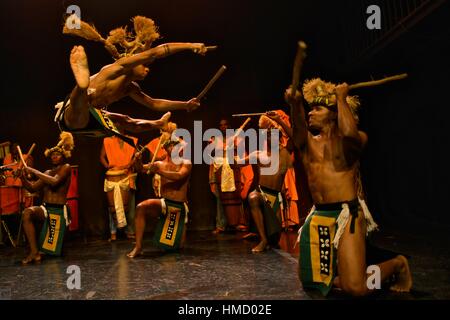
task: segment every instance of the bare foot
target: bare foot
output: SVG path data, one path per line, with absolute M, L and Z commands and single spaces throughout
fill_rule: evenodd
M 81 46 L 74 46 L 71 52 L 70 58 L 70 62 L 73 73 L 78 86 L 81 89 L 88 89 L 90 78 L 89 80 L 90 75 L 88 65 L 87 57 L 83 47 Z
M 117 238 L 116 234 L 111 234 L 110 238 L 107 240 L 110 242 L 116 241 L 117 239 Z
M 259 243 L 259 244 L 252 249 L 252 253 L 260 253 L 265 251 L 269 249 L 270 249 L 270 247 L 267 243 L 267 241 L 263 240 Z
M 412 279 L 407 259 L 404 256 L 400 255 L 395 258 L 396 259 L 397 259 L 401 262 L 401 266 L 399 270 L 399 272 L 396 276 L 396 282 L 390 288 L 390 290 L 397 292 L 409 292 L 412 286 Z
M 26 258 L 22 260 L 22 264 L 25 265 L 26 265 L 32 262 L 39 263 L 41 262 L 41 256 L 39 252 L 35 253 L 30 253 Z
M 156 126 L 162 130 L 163 131 L 167 131 L 168 129 L 168 122 L 171 116 L 171 112 L 168 112 L 164 114 L 160 119 L 156 121 Z
M 211 232 L 215 235 L 225 232 L 224 231 L 226 230 L 219 228 L 217 228 Z
M 134 249 L 126 255 L 130 258 L 134 258 L 138 256 L 141 256 L 143 254 L 142 249 L 135 247 L 134 248 Z

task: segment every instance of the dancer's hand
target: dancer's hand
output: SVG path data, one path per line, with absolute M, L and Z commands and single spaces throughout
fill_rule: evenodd
M 295 95 L 293 94 L 292 89 L 290 86 L 288 89 L 286 89 L 284 97 L 286 102 L 290 105 L 298 104 L 300 101 L 302 96 L 300 91 L 298 90 L 296 90 Z
M 344 83 L 337 85 L 335 88 L 336 95 L 337 99 L 345 99 L 347 96 L 349 91 L 349 87 L 347 83 L 344 82 Z
M 159 167 L 156 163 L 150 164 L 150 163 L 144 166 L 147 172 L 147 174 L 150 174 L 157 173 L 159 169 Z
M 204 44 L 202 43 L 192 43 L 192 48 L 193 52 L 201 55 L 205 55 L 207 51 L 207 50 Z
M 14 179 L 22 177 L 24 173 L 23 174 L 23 170 L 19 169 L 14 170 L 12 171 L 12 175 Z
M 28 167 L 23 167 L 22 170 L 23 173 L 26 174 L 30 174 L 35 173 L 36 170 L 34 168 Z
M 196 110 L 200 105 L 200 101 L 196 98 L 193 98 L 186 102 L 186 110 L 189 112 Z
M 141 160 L 143 153 L 144 150 L 140 151 L 137 151 L 134 155 L 134 159 L 137 160 Z
M 281 120 L 280 115 L 275 111 L 267 111 L 265 115 L 271 119 L 278 122 L 279 121 Z

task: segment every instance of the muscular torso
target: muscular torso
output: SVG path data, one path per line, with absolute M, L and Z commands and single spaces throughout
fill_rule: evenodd
M 70 185 L 71 177 L 67 170 L 70 170 L 70 165 L 66 164 L 46 171 L 45 174 L 52 176 L 54 176 L 57 174 L 62 176 L 62 175 L 66 174 L 67 176 L 62 182 L 55 186 L 50 186 L 52 185 L 45 184 L 43 188 L 44 195 L 43 199 L 45 203 L 62 204 L 62 205 L 66 204 L 66 198 L 68 190 Z
M 161 197 L 176 201 L 183 202 L 187 201 L 187 192 L 189 181 L 190 174 L 184 178 L 180 180 L 172 180 L 168 179 L 161 175 Z M 187 164 L 181 164 L 177 165 L 172 162 L 167 157 L 165 161 L 159 162 L 159 169 L 166 171 L 179 172 L 182 166 Z
M 355 186 L 355 182 L 357 171 L 357 162 L 349 164 L 346 160 L 341 137 L 337 136 L 329 138 L 309 135 L 308 139 L 308 143 L 303 153 L 303 161 L 307 173 L 309 186 L 314 203 L 318 204 L 339 202 L 356 199 L 357 195 L 357 191 Z
M 112 103 L 117 101 L 126 96 L 128 96 L 133 87 L 130 75 L 128 73 L 121 71 L 120 67 L 116 66 L 113 64 L 104 67 L 96 74 L 90 78 L 89 92 L 89 98 L 91 106 L 98 108 L 110 105 Z

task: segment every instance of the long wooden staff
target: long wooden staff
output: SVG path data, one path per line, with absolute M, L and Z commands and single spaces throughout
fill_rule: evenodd
M 258 113 L 247 113 L 237 114 L 233 114 L 232 117 L 243 117 L 260 116 L 266 114 L 265 112 L 260 112 Z
M 383 78 L 379 80 L 368 81 L 366 82 L 361 82 L 354 84 L 349 85 L 349 89 L 355 89 L 365 87 L 376 86 L 392 81 L 400 80 L 405 78 L 409 75 L 407 73 L 403 73 L 403 74 L 396 75 L 388 77 Z

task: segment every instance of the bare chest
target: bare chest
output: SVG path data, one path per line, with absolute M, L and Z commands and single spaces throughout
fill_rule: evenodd
M 117 78 L 112 80 L 107 80 L 101 81 L 101 79 L 96 81 L 92 81 L 88 91 L 90 98 L 91 104 L 96 107 L 109 105 L 121 99 L 129 94 L 129 83 L 124 75 Z
M 346 166 L 346 163 L 343 150 L 342 145 L 337 139 L 315 139 L 315 138 L 310 141 L 305 157 L 306 163 L 308 167 L 317 167 L 317 166 L 334 168 L 337 169 L 341 169 Z

